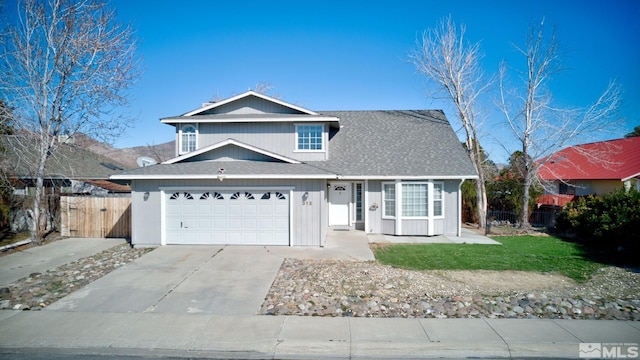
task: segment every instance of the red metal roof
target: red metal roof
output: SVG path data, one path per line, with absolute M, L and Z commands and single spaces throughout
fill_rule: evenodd
M 631 178 L 640 176 L 640 137 L 632 137 L 573 146 L 564 149 L 552 155 L 548 161 L 541 166 L 538 172 L 541 179 L 546 180 L 560 179 L 565 180 L 618 180 L 625 181 Z

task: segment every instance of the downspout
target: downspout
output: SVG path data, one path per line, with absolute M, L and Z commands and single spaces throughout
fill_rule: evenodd
M 369 225 L 369 202 L 368 183 L 368 179 L 364 179 L 363 189 L 364 197 L 363 201 L 362 210 L 362 214 L 364 218 L 364 231 L 366 235 L 370 232 Z
M 458 192 L 457 190 L 458 198 L 458 208 L 457 229 L 457 236 L 459 237 L 461 236 L 461 232 L 462 212 L 462 194 L 461 187 L 465 180 L 463 177 L 460 182 L 458 186 Z

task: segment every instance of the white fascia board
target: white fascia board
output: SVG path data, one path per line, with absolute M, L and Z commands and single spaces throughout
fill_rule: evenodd
M 449 175 L 443 176 L 407 176 L 399 175 L 371 176 L 367 175 L 363 176 L 357 176 L 339 175 L 336 179 L 345 180 L 474 180 L 480 177 L 476 175 L 460 176 L 453 176 Z
M 622 179 L 620 180 L 623 182 L 627 181 L 631 179 L 640 177 L 640 173 L 636 173 Z
M 275 153 L 262 149 L 256 147 L 230 138 L 208 146 L 180 156 L 162 162 L 162 164 L 171 164 L 205 153 L 219 148 L 228 145 L 234 145 L 269 157 L 289 163 L 294 164 L 299 164 L 300 162 L 294 159 Z
M 183 114 L 183 116 L 191 116 L 211 109 L 222 105 L 230 103 L 248 96 L 254 96 L 259 97 L 263 99 L 304 113 L 310 115 L 317 115 L 317 113 L 307 109 L 294 105 L 272 97 L 250 90 L 248 91 L 224 100 L 217 102 L 209 104 L 200 108 L 187 113 Z
M 165 118 L 160 120 L 161 123 L 170 124 L 197 123 L 228 123 L 263 122 L 339 122 L 339 117 L 325 116 L 307 117 L 303 115 L 299 116 L 295 116 L 279 117 L 275 115 L 272 117 L 253 118 L 249 117 L 245 118 L 222 118 L 218 119 L 212 118 L 204 118 L 200 119 L 196 118 Z
M 112 175 L 109 179 L 116 180 L 220 180 L 221 177 L 223 182 L 224 180 L 245 179 L 334 179 L 336 175 L 319 175 L 299 174 L 295 175 L 283 174 L 268 175 L 264 174 L 242 175 L 216 174 L 179 175 L 154 175 L 142 174 L 140 175 Z

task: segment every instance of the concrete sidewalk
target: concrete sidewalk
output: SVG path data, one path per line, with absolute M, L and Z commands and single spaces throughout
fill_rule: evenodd
M 400 243 L 423 244 L 473 244 L 496 245 L 501 245 L 500 243 L 486 236 L 479 234 L 471 229 L 463 228 L 461 230 L 461 236 L 449 235 L 425 236 L 395 236 L 379 234 L 370 234 L 366 235 L 370 242 L 385 243 Z
M 386 359 L 409 358 L 579 358 L 579 343 L 637 343 L 640 338 L 640 322 L 611 321 L 483 319 L 391 319 L 270 316 L 215 316 L 141 313 L 126 314 L 120 313 L 58 312 L 51 311 L 31 312 L 8 311 L 13 316 L 4 316 L 0 323 L 0 355 L 25 352 L 67 354 L 112 354 L 163 357 L 269 359 L 344 359 L 361 358 Z

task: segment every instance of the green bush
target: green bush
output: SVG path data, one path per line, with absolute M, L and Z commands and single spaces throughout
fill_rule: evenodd
M 621 189 L 600 197 L 593 196 L 581 198 L 576 202 L 568 204 L 558 216 L 555 224 L 558 231 L 576 235 L 579 239 L 595 245 L 610 247 L 621 247 L 628 251 L 640 249 L 640 192 L 632 188 L 628 191 Z

